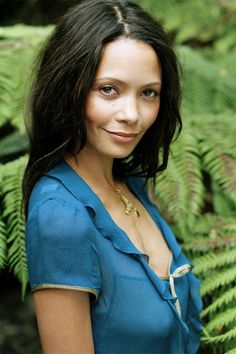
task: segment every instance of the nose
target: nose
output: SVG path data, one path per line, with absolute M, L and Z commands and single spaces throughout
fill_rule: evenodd
M 133 124 L 137 123 L 140 117 L 139 111 L 139 107 L 137 98 L 132 96 L 131 98 L 130 96 L 125 98 L 120 102 L 119 110 L 117 112 L 116 117 L 118 121 L 122 121 L 127 123 L 128 124 Z

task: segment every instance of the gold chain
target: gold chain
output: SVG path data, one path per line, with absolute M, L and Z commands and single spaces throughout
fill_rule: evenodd
M 120 188 L 114 187 L 105 187 L 101 185 L 100 185 L 89 177 L 83 174 L 79 169 L 74 161 L 69 157 L 65 158 L 65 159 L 74 170 L 80 175 L 88 179 L 95 184 L 95 185 L 104 189 L 108 189 L 111 190 L 119 195 L 120 199 L 120 200 L 125 206 L 124 214 L 129 215 L 133 213 L 134 211 L 135 216 L 139 217 L 140 215 L 140 213 L 136 207 L 134 207 L 133 203 L 127 198 L 121 190 Z

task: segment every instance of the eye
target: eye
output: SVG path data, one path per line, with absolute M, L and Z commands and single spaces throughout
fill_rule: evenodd
M 160 92 L 157 91 L 152 89 L 145 89 L 142 94 L 146 97 L 149 98 L 154 98 L 160 95 Z
M 104 86 L 99 89 L 101 93 L 107 96 L 111 96 L 118 93 L 117 89 L 111 86 Z

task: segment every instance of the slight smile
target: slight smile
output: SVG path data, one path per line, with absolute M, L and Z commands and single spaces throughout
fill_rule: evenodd
M 130 133 L 120 132 L 104 130 L 116 141 L 119 142 L 127 143 L 133 141 L 134 139 L 138 134 L 136 133 Z

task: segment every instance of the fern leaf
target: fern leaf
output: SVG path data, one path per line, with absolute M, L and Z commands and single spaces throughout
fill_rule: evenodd
M 222 66 L 215 63 L 207 59 L 199 52 L 185 46 L 177 47 L 178 53 L 183 69 L 184 84 L 183 107 L 183 111 L 186 117 L 192 116 L 194 114 L 199 114 L 199 118 L 198 121 L 204 123 L 204 116 L 208 116 L 210 111 L 215 114 L 220 114 L 224 111 L 229 111 L 232 113 L 235 111 L 236 105 L 234 97 L 235 77 L 229 73 L 227 80 L 221 74 L 222 70 Z
M 234 349 L 226 350 L 228 351 L 224 353 L 226 354 L 236 354 L 236 348 L 232 348 Z
M 206 137 L 209 143 L 201 142 L 200 145 L 202 151 L 203 161 L 205 168 L 215 181 L 225 192 L 229 197 L 231 199 L 236 203 L 236 169 L 235 158 L 232 154 L 231 146 L 227 146 L 227 145 L 222 138 L 222 131 L 219 132 L 216 128 L 216 130 L 209 132 Z
M 1 139 L 0 144 L 0 158 L 6 157 L 11 155 L 14 154 L 18 154 L 23 152 L 27 150 L 28 146 L 28 139 L 25 134 L 20 134 L 19 131 L 16 131 L 7 135 L 5 138 Z
M 0 218 L 0 270 L 5 268 L 5 267 L 7 263 L 7 235 L 6 226 Z
M 230 330 L 223 334 L 216 336 L 203 337 L 202 339 L 203 341 L 204 342 L 208 344 L 214 344 L 227 342 L 231 342 L 233 339 L 235 342 L 236 336 L 236 325 L 234 328 Z
M 194 259 L 195 269 L 196 273 L 200 274 L 210 270 L 211 269 L 213 269 L 227 265 L 234 264 L 236 264 L 236 248 L 231 249 L 233 250 L 224 250 L 217 254 L 209 253 L 201 257 L 197 258 Z
M 187 127 L 181 137 L 174 145 L 173 148 L 174 154 L 170 156 L 168 169 L 163 173 L 159 174 L 156 179 L 155 195 L 161 206 L 162 210 L 166 213 L 171 215 L 173 219 L 180 229 L 182 233 L 182 237 L 189 237 L 188 225 L 193 223 L 193 219 L 200 214 L 204 201 L 204 188 L 202 179 L 201 164 L 199 156 L 199 149 L 197 139 Z
M 235 286 L 226 291 L 221 295 L 216 298 L 213 302 L 202 311 L 202 316 L 203 318 L 210 314 L 211 314 L 217 311 L 220 312 L 221 308 L 230 304 L 231 302 L 236 300 L 236 288 Z
M 43 26 L 28 26 L 20 24 L 16 24 L 18 25 L 0 27 L 0 34 L 2 39 L 14 41 L 18 39 L 17 45 L 18 47 L 21 45 L 25 45 L 25 43 L 32 44 L 34 45 L 42 42 L 51 32 L 54 27 L 53 25 Z
M 235 246 L 236 244 L 236 235 L 221 236 L 220 238 L 212 238 L 212 239 L 204 237 L 199 237 L 200 235 L 196 234 L 193 236 L 198 237 L 196 241 L 192 242 L 185 242 L 187 243 L 183 245 L 184 250 L 188 253 L 195 253 L 195 255 L 205 253 L 209 251 L 210 250 L 215 250 L 228 246 Z M 196 274 L 198 274 L 197 271 Z
M 215 213 L 219 215 L 224 217 L 233 216 L 235 215 L 236 206 L 236 202 L 226 194 L 220 186 L 213 182 L 212 185 L 213 196 L 212 197 L 214 208 Z
M 0 126 L 10 120 L 13 126 L 15 126 L 21 133 L 25 133 L 24 119 L 23 121 L 27 93 L 31 83 L 32 77 L 31 69 L 35 56 L 38 52 L 39 46 L 46 37 L 52 30 L 53 26 L 43 27 L 38 27 L 19 25 L 15 26 L 0 28 L 2 46 L 0 52 Z
M 9 118 L 10 116 L 10 109 L 11 95 L 13 83 L 12 80 L 9 70 L 9 67 L 6 62 L 7 61 L 4 55 L 0 52 L 0 127 L 4 125 Z
M 229 308 L 225 311 L 222 312 L 217 315 L 206 325 L 206 329 L 210 332 L 221 329 L 236 321 L 236 309 L 235 307 L 233 308 Z
M 10 63 L 11 67 L 11 74 L 13 78 L 13 89 L 14 95 L 12 95 L 10 110 L 11 124 L 17 128 L 22 135 L 25 131 L 24 118 L 24 114 L 27 95 L 31 82 L 31 77 L 32 75 L 31 70 L 33 62 L 34 55 L 34 51 L 36 52 L 37 47 L 33 48 L 15 49 Z
M 236 278 L 236 266 L 234 266 L 229 269 L 221 271 L 220 274 L 216 273 L 217 274 L 213 274 L 204 281 L 203 280 L 202 285 L 201 292 L 202 296 L 212 293 L 215 290 L 223 286 L 225 286 L 234 282 Z
M 26 157 L 24 157 L 5 165 L 5 169 L 3 175 L 2 187 L 3 195 L 3 217 L 6 221 L 6 225 L 9 236 L 7 240 L 9 250 L 8 255 L 8 263 L 15 276 L 19 279 L 22 285 L 22 296 L 24 296 L 28 280 L 28 276 L 26 260 L 25 239 L 25 225 L 22 213 L 22 194 L 21 190 L 22 186 L 22 178 L 26 163 Z

